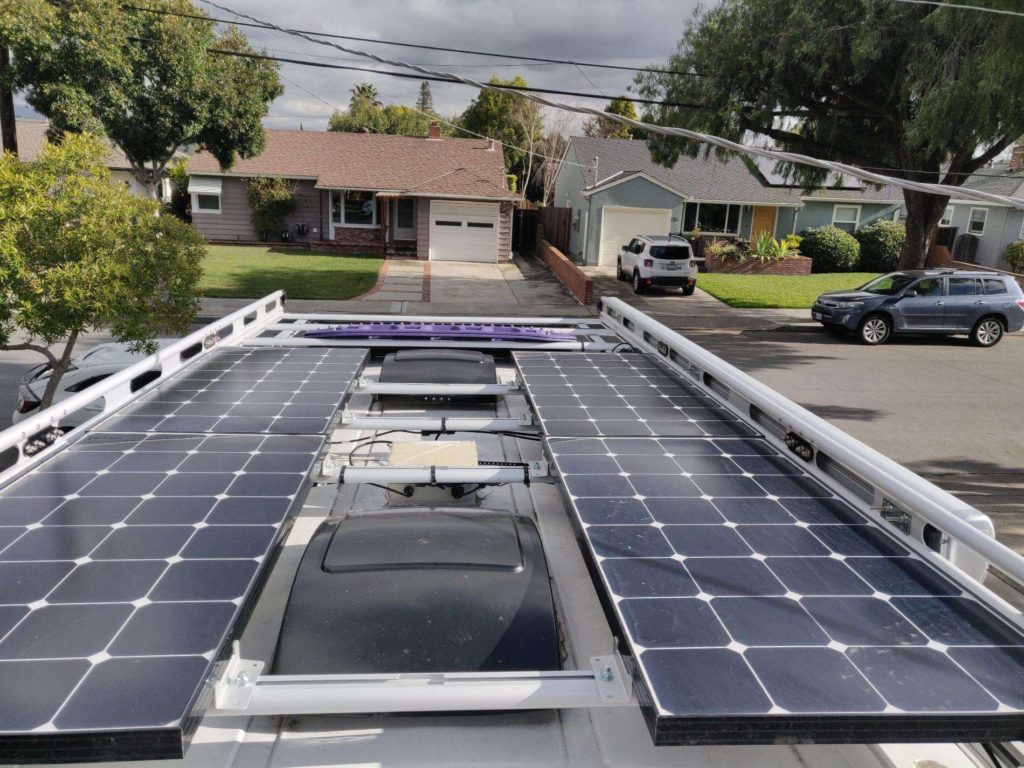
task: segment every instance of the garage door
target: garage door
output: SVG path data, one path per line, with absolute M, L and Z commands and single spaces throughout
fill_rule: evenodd
M 429 254 L 431 260 L 446 261 L 486 262 L 496 263 L 498 254 L 499 205 L 491 203 L 476 203 L 433 200 L 430 204 Z
M 668 235 L 671 224 L 671 209 L 658 209 L 605 206 L 602 210 L 602 216 L 598 265 L 607 266 L 614 266 L 620 249 L 638 235 Z

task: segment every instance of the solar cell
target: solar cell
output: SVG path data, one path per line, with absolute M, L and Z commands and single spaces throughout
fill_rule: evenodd
M 300 504 L 307 476 L 325 440 L 321 435 L 182 435 L 97 432 L 87 435 L 0 492 L 0 759 L 19 761 L 179 757 L 194 721 L 193 710 L 213 667 L 247 611 L 292 514 Z
M 317 434 L 325 432 L 331 419 L 369 354 L 364 349 L 314 348 L 267 348 L 230 348 L 212 352 L 200 362 L 165 381 L 104 424 L 104 430 L 132 432 Z
M 763 440 L 732 438 L 616 438 L 548 436 L 545 441 L 574 514 L 576 526 L 610 618 L 635 663 L 637 689 L 656 743 L 774 743 L 781 741 L 855 742 L 998 739 L 1018 736 L 1024 726 L 1024 632 L 827 489 Z

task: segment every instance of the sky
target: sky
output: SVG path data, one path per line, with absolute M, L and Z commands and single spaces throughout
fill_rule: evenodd
M 638 66 L 664 62 L 674 50 L 685 23 L 698 0 L 559 0 L 374 0 L 367 2 L 345 0 L 217 0 L 222 4 L 286 27 L 386 40 L 543 57 Z M 421 82 L 361 72 L 327 70 L 282 63 L 280 71 L 285 91 L 271 106 L 267 127 L 324 129 L 333 106 L 346 107 L 353 85 L 371 81 L 385 103 L 414 105 Z M 481 80 L 497 75 L 505 80 L 521 74 L 531 86 L 597 93 L 609 96 L 624 94 L 635 73 L 564 65 L 550 65 L 345 41 L 336 42 L 422 65 L 457 65 L 437 68 Z M 359 66 L 377 66 L 339 52 L 283 33 L 246 28 L 251 43 L 275 55 Z M 460 114 L 479 91 L 463 85 L 430 83 L 436 109 L 443 117 Z M 564 98 L 568 101 L 603 107 L 604 100 Z M 226 13 L 206 7 L 211 15 L 228 18 Z

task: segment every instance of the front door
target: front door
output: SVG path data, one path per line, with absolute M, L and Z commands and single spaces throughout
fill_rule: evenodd
M 910 330 L 934 330 L 941 329 L 944 321 L 945 289 L 944 291 L 944 278 L 935 276 L 921 279 L 910 289 L 916 291 L 916 295 L 903 297 L 896 303 L 895 307 L 903 322 L 897 322 L 898 327 Z
M 972 277 L 949 277 L 944 317 L 944 326 L 947 330 L 965 332 L 970 331 L 976 319 L 982 312 L 985 303 L 982 297 L 978 295 L 978 286 L 980 279 Z
M 392 218 L 394 222 L 393 235 L 394 240 L 416 240 L 415 212 L 416 200 L 411 198 L 401 198 L 393 201 Z
M 756 242 L 757 238 L 762 232 L 766 232 L 774 237 L 776 223 L 777 211 L 776 207 L 755 206 L 753 210 L 753 215 L 750 240 Z

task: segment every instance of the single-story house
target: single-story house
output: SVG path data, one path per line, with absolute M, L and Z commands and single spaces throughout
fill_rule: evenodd
M 880 218 L 899 218 L 903 198 L 898 188 L 866 186 L 845 177 L 839 185 L 807 193 L 773 172 L 771 162 L 749 164 L 735 155 L 724 160 L 714 156 L 681 157 L 672 169 L 653 163 L 645 141 L 573 136 L 568 143 L 554 183 L 553 205 L 572 208 L 569 249 L 572 259 L 588 265 L 614 265 L 620 247 L 637 234 L 689 234 L 696 228 L 705 236 L 741 236 L 750 240 L 767 231 L 777 238 L 808 228 L 830 224 L 851 231 Z
M 15 123 L 17 138 L 19 159 L 26 162 L 34 161 L 40 154 L 47 140 L 48 120 L 42 119 L 18 118 Z M 145 189 L 132 175 L 130 163 L 122 151 L 110 141 L 106 141 L 108 148 L 107 166 L 110 170 L 112 182 L 121 183 L 134 193 L 143 196 L 147 195 Z M 161 195 L 164 200 L 170 199 L 170 189 L 166 179 L 161 191 Z
M 496 262 L 511 259 L 512 209 L 517 196 L 507 188 L 503 151 L 489 140 L 442 137 L 436 124 L 425 138 L 376 134 L 267 129 L 265 150 L 257 157 L 239 160 L 232 168 L 223 171 L 209 152 L 197 152 L 188 162 L 192 223 L 211 242 L 256 242 L 266 237 L 277 241 L 283 233 L 257 233 L 254 227 L 246 180 L 253 177 L 279 177 L 293 181 L 297 206 L 286 222 L 286 234 L 293 241 L 350 251 L 387 251 L 415 253 L 420 259 Z

